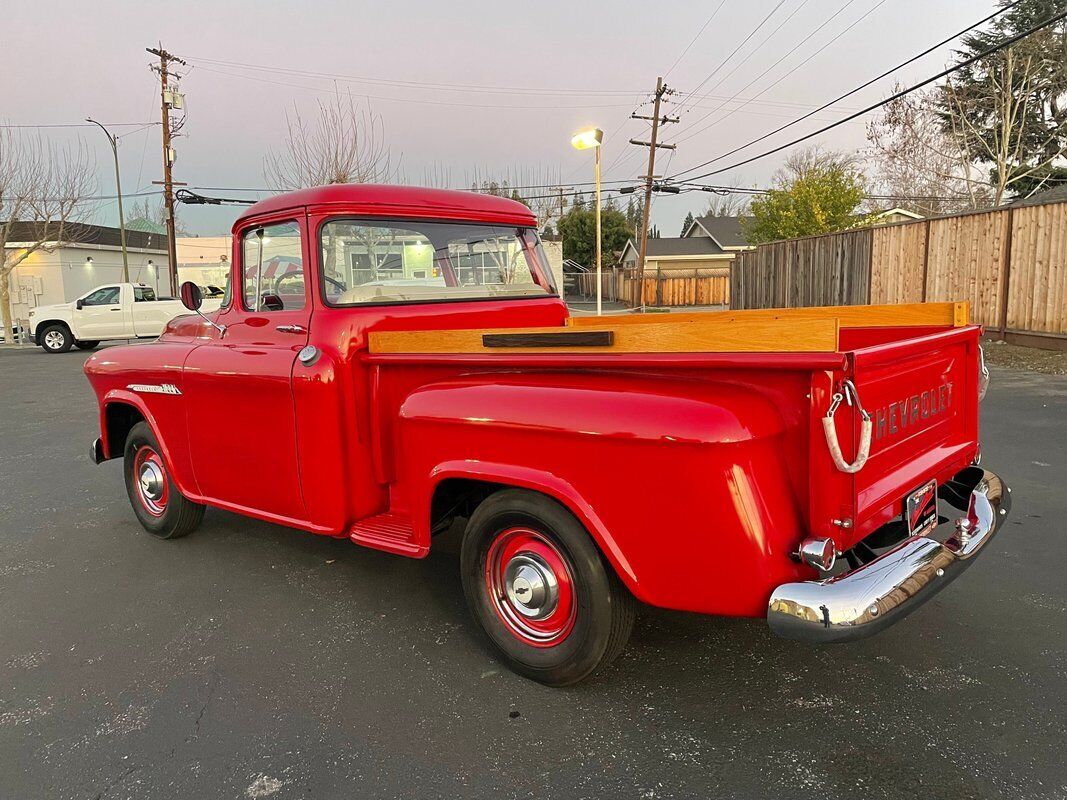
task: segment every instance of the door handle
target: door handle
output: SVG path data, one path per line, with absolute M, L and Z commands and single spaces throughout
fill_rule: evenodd
M 303 334 L 309 333 L 308 332 L 307 328 L 301 325 L 292 325 L 280 325 L 276 327 L 277 331 L 286 333 Z
M 120 308 L 112 308 L 108 311 L 115 313 L 120 313 L 122 309 Z

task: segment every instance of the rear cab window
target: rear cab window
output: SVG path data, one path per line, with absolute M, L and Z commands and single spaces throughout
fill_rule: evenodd
M 534 229 L 503 225 L 416 220 L 346 219 L 330 219 L 320 229 L 320 272 L 326 304 L 333 306 L 488 299 L 507 297 L 545 297 L 555 293 L 541 243 Z

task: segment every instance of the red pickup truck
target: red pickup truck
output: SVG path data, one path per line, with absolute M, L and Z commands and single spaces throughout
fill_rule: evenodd
M 903 617 L 955 578 L 993 537 L 1009 511 L 1010 489 L 979 465 L 978 408 L 988 377 L 965 303 L 570 318 L 558 294 L 529 209 L 509 199 L 443 190 L 343 185 L 294 192 L 257 203 L 234 224 L 233 272 L 222 308 L 205 316 L 194 284 L 182 286 L 182 300 L 195 314 L 179 317 L 150 345 L 111 348 L 90 357 L 84 369 L 99 399 L 100 435 L 90 447 L 94 462 L 123 458 L 127 493 L 140 524 L 159 538 L 177 538 L 198 527 L 207 505 L 410 557 L 427 556 L 435 535 L 462 525 L 460 576 L 473 616 L 512 669 L 551 686 L 577 682 L 617 657 L 630 634 L 636 603 L 708 614 L 764 618 L 782 636 L 813 642 L 849 641 L 878 631 Z

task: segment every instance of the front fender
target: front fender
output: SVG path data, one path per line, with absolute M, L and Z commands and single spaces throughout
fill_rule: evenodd
M 102 448 L 105 455 L 110 459 L 122 457 L 123 443 L 119 442 L 113 443 L 109 441 L 107 414 L 109 406 L 121 403 L 135 408 L 143 417 L 155 435 L 160 447 L 162 457 L 170 475 L 183 495 L 187 497 L 198 497 L 200 493 L 189 465 L 186 450 L 181 443 L 174 443 L 166 432 L 175 430 L 175 425 L 163 425 L 155 412 L 142 396 L 128 389 L 116 389 L 108 390 L 101 400 L 99 415 Z

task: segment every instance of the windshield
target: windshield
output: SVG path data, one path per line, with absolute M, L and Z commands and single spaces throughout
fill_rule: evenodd
M 365 220 L 330 220 L 322 227 L 320 268 L 328 305 L 351 305 L 553 295 L 549 269 L 536 232 L 528 228 L 444 222 Z

